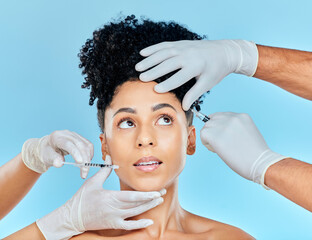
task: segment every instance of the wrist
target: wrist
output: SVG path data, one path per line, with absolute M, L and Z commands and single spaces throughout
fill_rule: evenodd
M 294 160 L 291 158 L 286 158 L 273 164 L 268 167 L 266 173 L 265 171 L 264 180 L 264 184 L 269 187 L 272 188 L 275 182 L 280 182 L 279 174 L 280 170 L 280 169 L 292 162 Z
M 82 233 L 72 225 L 72 223 L 70 219 L 72 213 L 72 209 L 70 209 L 66 204 L 62 205 L 62 206 L 50 213 L 40 219 L 37 220 L 36 223 L 41 232 L 47 240 L 55 240 L 53 239 L 65 240 L 69 239 L 73 236 Z
M 267 149 L 260 155 L 253 165 L 252 178 L 253 181 L 262 185 L 265 189 L 269 190 L 270 189 L 265 183 L 265 175 L 268 169 L 274 164 L 288 157 L 282 155 L 274 152 L 269 149 Z
M 239 48 L 239 56 L 240 60 L 235 71 L 233 72 L 240 74 L 242 74 L 248 76 L 253 76 L 255 73 L 257 69 L 258 61 L 258 50 L 256 45 L 254 42 L 243 40 L 230 40 L 231 42 Z

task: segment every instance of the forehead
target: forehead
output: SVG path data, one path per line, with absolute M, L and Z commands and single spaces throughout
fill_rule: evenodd
M 168 103 L 172 105 L 178 111 L 183 111 L 181 103 L 176 96 L 172 93 L 158 93 L 154 91 L 154 87 L 157 83 L 153 81 L 149 82 L 143 82 L 138 80 L 136 81 L 128 81 L 118 87 L 116 92 L 110 105 L 110 108 L 115 109 L 123 107 L 142 108 L 150 107 L 158 103 Z

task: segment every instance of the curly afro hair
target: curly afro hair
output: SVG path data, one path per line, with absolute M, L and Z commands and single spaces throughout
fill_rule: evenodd
M 137 19 L 133 14 L 115 22 L 111 22 L 105 25 L 101 28 L 93 32 L 93 38 L 86 41 L 78 55 L 80 62 L 79 66 L 82 70 L 82 74 L 86 76 L 82 88 L 91 88 L 89 104 L 92 105 L 97 98 L 98 119 L 99 125 L 102 131 L 104 131 L 104 119 L 105 109 L 110 105 L 118 87 L 127 81 L 137 81 L 140 73 L 135 70 L 135 65 L 144 58 L 139 53 L 142 49 L 151 45 L 165 41 L 192 40 L 200 40 L 204 38 L 180 25 L 174 22 L 156 22 L 146 19 Z M 181 86 L 171 91 L 181 103 L 185 94 L 196 82 L 195 77 Z M 189 126 L 192 125 L 193 114 L 190 110 L 186 112 L 186 116 Z M 174 72 L 154 80 L 158 83 L 168 79 Z

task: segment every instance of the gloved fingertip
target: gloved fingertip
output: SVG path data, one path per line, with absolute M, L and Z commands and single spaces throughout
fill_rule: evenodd
M 207 149 L 212 152 L 215 153 L 216 153 L 214 149 L 211 145 L 206 145 Z
M 165 195 L 167 192 L 165 188 L 161 189 L 160 192 L 161 196 Z
M 64 165 L 64 161 L 60 159 L 54 159 L 53 162 L 53 166 L 59 168 L 63 166 Z
M 148 82 L 149 80 L 148 79 L 148 75 L 146 73 L 142 73 L 139 75 L 139 79 L 144 82 Z
M 163 93 L 167 92 L 166 89 L 165 90 L 162 86 L 158 86 L 160 85 L 158 84 L 154 86 L 154 90 L 158 93 Z
M 184 101 L 183 100 L 182 107 L 184 111 L 188 111 L 190 108 L 191 103 L 190 105 L 188 102 Z
M 112 164 L 111 156 L 110 155 L 106 155 L 105 160 L 105 164 L 110 164 L 108 165 Z
M 73 159 L 77 162 L 76 163 L 80 164 L 83 163 L 82 157 L 78 156 L 80 157 L 77 156 L 77 157 Z
M 135 70 L 139 72 L 141 72 L 143 67 L 142 68 L 142 64 L 140 62 L 135 65 Z
M 150 219 L 146 219 L 144 227 L 146 227 L 150 226 L 154 224 L 153 220 Z
M 191 105 L 192 105 L 192 101 L 191 103 L 189 96 L 186 94 L 188 94 L 187 92 L 182 101 L 182 107 L 184 111 L 188 111 Z
M 147 49 L 142 49 L 139 53 L 140 55 L 144 57 L 148 56 L 148 54 L 146 50 Z
M 89 168 L 87 167 L 82 167 L 81 170 L 81 178 L 86 179 L 89 171 Z

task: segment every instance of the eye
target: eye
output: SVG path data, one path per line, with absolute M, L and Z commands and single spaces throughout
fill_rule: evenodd
M 166 114 L 164 115 L 163 115 L 158 119 L 157 123 L 160 125 L 170 125 L 172 124 L 174 120 L 172 119 L 174 118 Z
M 133 122 L 129 119 L 121 119 L 118 124 L 118 127 L 124 129 L 131 128 L 135 126 Z

